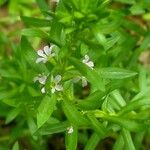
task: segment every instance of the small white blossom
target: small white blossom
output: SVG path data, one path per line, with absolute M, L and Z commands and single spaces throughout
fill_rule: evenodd
M 53 53 L 52 50 L 55 45 L 51 45 L 53 46 L 48 47 L 50 46 L 45 46 L 43 50 L 38 50 L 37 53 L 39 57 L 36 59 L 36 63 L 41 63 L 39 62 L 46 63 L 50 57 L 54 57 L 55 55 L 54 51 Z
M 42 74 L 37 75 L 39 76 L 34 77 L 33 81 L 35 81 L 33 82 L 39 81 L 40 84 L 45 85 L 47 78 L 47 76 Z
M 77 76 L 77 77 L 72 80 L 75 82 L 75 83 L 80 81 L 80 79 L 82 83 L 82 87 L 88 86 L 87 85 L 88 83 L 86 77 L 82 76 Z
M 71 126 L 67 128 L 67 132 L 68 134 L 72 134 L 73 132 L 74 131 L 72 126 Z
M 93 61 L 91 61 L 88 55 L 85 55 L 83 60 L 82 61 L 82 62 L 92 69 L 93 69 L 94 65 Z
M 34 77 L 33 81 L 36 82 L 37 80 L 40 84 L 45 85 L 47 78 L 47 76 L 42 74 L 37 75 L 39 76 Z M 44 86 L 41 90 L 41 94 L 42 92 L 44 95 L 45 91 L 45 87 Z
M 53 75 L 51 79 L 52 87 L 51 92 L 54 93 L 57 91 L 63 91 L 63 87 L 60 83 L 60 82 L 62 79 L 61 75 L 57 75 L 57 77 L 56 75 L 54 79 Z

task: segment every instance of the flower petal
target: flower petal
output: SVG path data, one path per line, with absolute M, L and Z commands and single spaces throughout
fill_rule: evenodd
M 42 95 L 43 94 L 46 93 L 45 88 L 44 86 L 41 90 Z
M 46 82 L 47 78 L 47 76 L 43 76 L 39 77 L 39 83 L 43 84 L 43 86 Z
M 54 82 L 55 84 L 56 82 L 56 84 L 60 82 L 62 78 L 61 75 L 57 75 L 56 77 L 55 75 Z
M 47 56 L 50 55 L 51 55 L 51 50 L 49 46 L 45 46 L 44 49 L 44 51 Z
M 63 91 L 63 89 L 62 85 L 57 85 L 59 84 L 55 85 L 55 89 L 58 91 Z
M 86 63 L 89 67 L 93 69 L 94 65 L 95 64 L 91 61 L 90 61 Z
M 45 55 L 43 50 L 38 50 L 37 53 L 38 55 L 45 58 L 47 56 Z
M 36 59 L 36 63 L 41 63 L 39 62 L 46 63 L 47 62 L 47 58 L 40 57 Z

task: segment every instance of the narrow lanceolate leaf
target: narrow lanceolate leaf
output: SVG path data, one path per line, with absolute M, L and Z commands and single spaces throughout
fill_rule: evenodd
M 89 114 L 87 114 L 88 117 L 95 131 L 96 132 L 98 132 L 96 133 L 100 136 L 98 137 L 104 138 L 106 135 L 107 130 L 106 129 L 94 116 L 95 115 Z
M 17 80 L 21 79 L 21 77 L 18 73 L 18 72 L 11 68 L 12 69 L 8 70 L 0 68 L 0 76 L 5 78 L 12 79 L 19 79 Z
M 124 148 L 124 140 L 122 135 L 120 134 L 117 138 L 115 144 L 113 146 L 113 150 L 120 150 Z
M 66 132 L 65 142 L 66 144 L 66 150 L 76 150 L 77 148 L 78 135 L 78 131 L 76 126 L 72 126 L 73 128 L 73 132 L 71 133 Z
M 136 131 L 134 132 L 141 131 L 142 131 L 144 126 L 145 129 L 146 125 L 136 122 L 136 121 L 124 118 L 113 116 L 107 116 L 103 118 L 105 118 L 105 119 L 118 125 L 121 127 L 123 127 L 128 130 L 131 131 Z
M 15 108 L 9 112 L 7 116 L 5 124 L 6 123 L 7 124 L 11 122 L 12 120 L 16 118 L 16 117 L 20 112 L 21 111 L 20 107 L 16 107 L 18 108 Z
M 15 143 L 12 148 L 12 150 L 19 150 L 19 146 L 18 141 L 16 142 Z
M 136 3 L 135 0 L 116 0 L 114 1 L 121 2 L 127 4 L 135 4 Z
M 37 118 L 37 122 L 38 128 L 42 126 L 49 118 L 53 112 L 55 108 L 56 102 L 56 96 L 54 95 L 50 96 L 52 97 L 46 96 L 44 97 L 41 103 L 38 108 Z
M 9 99 L 18 93 L 19 90 L 16 88 L 14 89 L 13 89 L 9 91 L 6 90 L 0 91 L 0 100 L 4 100 L 3 101 L 6 99 Z
M 131 135 L 129 131 L 125 129 L 122 129 L 122 134 L 125 144 L 126 149 L 131 150 L 135 150 L 135 147 L 132 140 Z
M 106 94 L 106 92 L 102 92 L 98 90 L 99 91 L 97 91 L 93 93 L 85 99 L 83 100 L 78 100 L 78 102 L 77 106 L 82 109 L 87 110 L 98 109 L 102 104 L 104 100 L 104 98 L 103 98 Z
M 88 79 L 89 83 L 90 81 L 94 87 L 98 90 L 105 91 L 105 85 L 103 80 L 101 76 L 94 70 L 93 70 L 78 60 L 79 59 L 73 58 L 68 59 L 70 60 L 70 61 L 79 72 Z
M 148 98 L 144 98 L 146 99 L 141 99 L 130 102 L 124 107 L 123 107 L 119 113 L 118 114 L 118 115 L 122 115 L 129 112 L 133 110 L 135 110 L 143 106 L 149 106 L 150 108 L 150 99 Z
M 48 20 L 36 18 L 23 16 L 21 18 L 25 25 L 29 26 L 40 27 L 45 27 L 50 26 L 50 21 Z
M 71 123 L 76 125 L 79 126 L 84 126 L 89 125 L 89 121 L 85 118 L 81 112 L 79 112 L 72 102 L 65 100 L 64 100 L 62 104 L 63 110 L 66 116 Z
M 84 148 L 84 150 L 95 150 L 95 149 L 97 145 L 101 139 L 95 131 L 90 138 L 87 142 L 87 143 Z
M 132 71 L 119 68 L 103 68 L 99 69 L 99 74 L 102 78 L 115 79 L 123 79 L 132 77 L 136 75 L 137 75 L 137 73 Z
M 50 11 L 50 9 L 48 5 L 45 0 L 36 0 L 37 3 L 42 13 L 46 16 L 47 15 L 43 12 L 47 11 L 46 12 Z
M 111 92 L 111 94 L 114 98 L 116 103 L 121 107 L 125 106 L 126 104 L 126 102 L 123 98 L 119 91 L 120 90 L 113 90 L 115 91 Z
M 28 126 L 31 133 L 33 136 L 34 132 L 38 129 L 37 128 L 36 124 L 33 118 L 32 117 L 28 117 L 27 120 Z
M 49 37 L 47 33 L 42 31 L 42 30 L 35 28 L 32 28 L 28 29 L 23 29 L 22 31 L 22 35 L 32 37 L 38 37 L 43 39 L 47 41 L 49 41 Z
M 43 126 L 35 132 L 35 135 L 40 135 L 38 134 L 43 135 L 48 135 L 56 133 L 58 133 L 62 132 L 67 131 L 67 129 L 70 125 L 71 124 L 67 121 L 63 121 L 65 122 L 61 122 L 49 124 L 45 126 L 46 125 Z

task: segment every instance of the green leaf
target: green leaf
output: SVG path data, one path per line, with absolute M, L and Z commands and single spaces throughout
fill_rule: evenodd
M 54 43 L 57 43 L 55 44 L 61 47 L 63 44 L 64 46 L 66 42 L 65 35 L 62 24 L 58 23 L 57 21 L 53 21 L 51 25 L 50 35 L 50 39 L 53 40 Z
M 19 146 L 18 142 L 15 142 L 14 146 L 13 144 L 12 150 L 19 150 Z
M 119 125 L 120 126 L 125 128 L 130 131 L 136 131 L 134 132 L 141 131 L 143 130 L 143 127 L 147 127 L 145 125 L 137 122 L 136 121 L 124 118 L 113 116 L 105 116 L 104 118 L 109 121 Z
M 38 37 L 43 39 L 47 41 L 49 41 L 49 37 L 47 33 L 42 31 L 42 30 L 35 28 L 31 28 L 27 29 L 23 29 L 22 31 L 22 35 L 30 37 Z
M 33 118 L 29 117 L 27 119 L 28 126 L 31 133 L 33 136 L 33 134 L 37 129 L 36 123 L 35 122 Z
M 126 106 L 122 108 L 120 112 L 119 111 L 118 115 L 122 115 L 134 110 L 135 110 L 143 106 L 149 106 L 150 108 L 150 99 L 148 98 L 144 98 L 146 99 L 141 99 L 129 102 Z
M 144 138 L 145 138 L 145 132 L 139 132 L 141 133 L 136 133 L 133 140 L 135 147 L 136 150 L 140 150 L 142 146 Z
M 144 51 L 148 49 L 150 47 L 149 42 L 150 44 L 150 31 L 148 31 L 147 34 L 144 39 L 141 45 L 140 46 L 140 51 Z
M 50 26 L 50 22 L 51 21 L 42 19 L 30 17 L 22 16 L 21 18 L 25 25 L 28 26 L 41 27 L 46 27 Z
M 125 106 L 126 104 L 126 102 L 123 98 L 119 91 L 120 90 L 113 90 L 115 91 L 111 92 L 112 97 L 114 97 L 116 103 L 121 107 Z
M 98 90 L 104 91 L 105 89 L 104 81 L 103 81 L 101 76 L 94 70 L 93 70 L 78 60 L 78 59 L 72 57 L 68 59 L 70 60 L 70 61 L 80 73 L 88 79 L 88 81 L 92 83 L 93 87 L 94 88 Z
M 56 96 L 54 95 L 50 96 L 52 97 L 46 96 L 44 97 L 41 103 L 38 108 L 37 119 L 37 125 L 39 129 L 49 118 L 55 109 L 56 101 Z
M 134 15 L 140 15 L 145 13 L 145 11 L 140 4 L 136 3 L 138 4 L 133 5 L 130 9 L 131 13 Z
M 120 150 L 124 148 L 124 140 L 121 134 L 117 137 L 115 144 L 113 146 L 113 150 Z
M 5 123 L 8 124 L 9 123 L 16 118 L 16 117 L 20 112 L 21 111 L 20 107 L 16 107 L 18 108 L 15 108 L 8 113 Z
M 90 114 L 87 114 L 88 117 L 91 122 L 92 125 L 95 131 L 101 139 L 105 137 L 106 135 L 107 130 L 106 129 L 94 116 L 95 115 L 93 115 L 89 113 Z
M 51 11 L 50 10 L 48 6 L 48 5 L 45 0 L 36 0 L 37 3 L 40 9 L 43 14 L 43 15 L 47 16 L 47 14 L 45 12 Z
M 103 78 L 104 78 L 108 79 L 106 78 L 111 79 L 123 79 L 132 77 L 136 75 L 137 75 L 137 73 L 132 71 L 127 70 L 119 68 L 103 68 L 99 69 L 99 75 Z
M 8 89 L 8 91 L 6 90 L 0 91 L 0 100 L 3 100 L 4 103 L 6 98 L 7 99 L 11 98 L 17 94 L 19 90 L 19 89 L 16 88 L 9 91 Z
M 87 142 L 86 146 L 85 144 L 84 150 L 95 150 L 95 149 L 101 138 L 100 138 L 96 132 L 95 131 Z
M 135 146 L 134 145 L 129 131 L 125 129 L 122 129 L 122 135 L 125 143 L 126 149 L 131 150 L 135 150 Z
M 89 123 L 87 119 L 83 116 L 84 115 L 80 113 L 82 112 L 79 112 L 72 102 L 69 101 L 65 99 L 66 100 L 63 100 L 62 104 L 63 110 L 66 116 L 71 123 L 76 125 L 79 126 L 84 126 L 89 125 Z
M 38 134 L 43 135 L 47 135 L 63 132 L 67 130 L 67 129 L 70 125 L 71 124 L 67 121 L 63 121 L 65 122 L 51 123 L 53 124 L 48 123 L 47 125 L 44 125 L 35 132 L 35 135 L 40 135 Z
M 77 102 L 77 106 L 82 109 L 87 110 L 97 109 L 100 108 L 100 107 L 102 104 L 104 100 L 103 98 L 106 94 L 106 92 L 102 92 L 98 90 L 99 91 L 96 91 L 83 100 L 78 100 Z
M 78 132 L 77 127 L 73 126 L 73 132 L 71 133 L 66 133 L 65 141 L 66 145 L 66 150 L 76 150 L 77 148 L 77 142 L 78 138 L 77 140 L 78 136 Z
M 21 79 L 21 78 L 17 71 L 11 68 L 12 69 L 7 70 L 3 69 L 0 69 L 0 76 L 6 78 L 15 79 L 19 79 L 17 80 Z
M 132 30 L 141 35 L 144 35 L 145 34 L 145 30 L 139 25 L 133 21 L 125 19 L 126 20 L 122 20 L 122 26 L 129 30 Z M 131 39 L 131 36 L 130 37 Z
M 116 0 L 114 1 L 119 2 L 127 4 L 135 4 L 136 3 L 135 0 Z

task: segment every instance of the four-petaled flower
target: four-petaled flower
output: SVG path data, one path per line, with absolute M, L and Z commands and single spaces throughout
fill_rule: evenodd
M 52 48 L 56 45 L 52 45 L 49 47 L 50 46 L 45 46 L 43 50 L 38 50 L 37 53 L 39 57 L 36 59 L 36 63 L 41 63 L 39 62 L 45 63 L 49 60 L 48 59 L 55 56 L 55 53 L 51 51 L 54 49 Z
M 82 61 L 82 62 L 92 69 L 93 69 L 94 65 L 93 61 L 91 61 L 88 55 L 85 55 L 83 60 Z
M 34 77 L 33 81 L 36 82 L 37 80 L 40 84 L 45 85 L 47 78 L 47 76 L 42 74 L 37 75 L 39 76 Z M 41 90 L 42 93 L 45 93 L 45 88 L 44 86 Z
M 71 126 L 67 128 L 67 132 L 68 134 L 72 134 L 73 132 L 74 131 L 72 126 Z
M 63 87 L 60 83 L 60 82 L 62 79 L 61 75 L 57 75 L 56 77 L 55 75 L 55 79 L 52 75 L 51 80 L 51 92 L 54 93 L 57 91 L 63 91 Z

